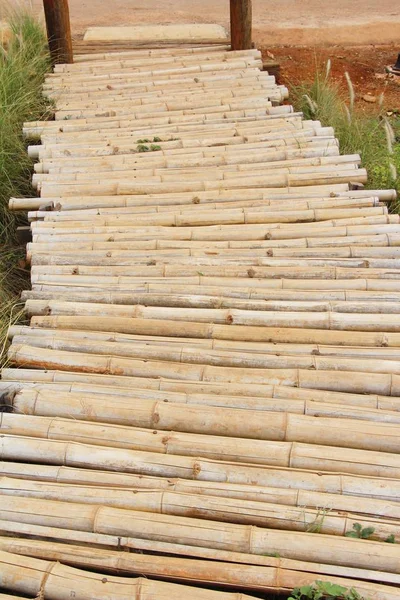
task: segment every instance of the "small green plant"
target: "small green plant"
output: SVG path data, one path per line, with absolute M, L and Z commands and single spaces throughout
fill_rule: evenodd
M 155 136 L 153 139 L 153 142 L 158 143 L 156 142 L 160 142 L 163 140 L 159 137 Z
M 324 581 L 317 581 L 313 584 L 299 587 L 294 589 L 288 600 L 315 600 L 339 598 L 343 600 L 362 600 L 362 598 L 354 588 L 346 588 L 342 586 Z
M 392 544 L 396 543 L 395 537 L 394 534 L 390 534 L 384 541 L 388 543 L 394 543 Z
M 373 527 L 365 527 L 364 529 L 360 523 L 354 523 L 353 526 L 352 530 L 346 532 L 344 536 L 349 537 L 361 539 L 370 539 L 373 534 L 375 530 Z
M 157 151 L 161 150 L 161 147 L 158 145 L 154 145 L 153 143 L 150 147 L 151 151 Z
M 151 140 L 150 140 L 146 138 L 142 139 L 137 140 L 137 144 L 143 144 L 150 143 Z
M 321 533 L 322 528 L 325 518 L 329 511 L 329 509 L 319 508 L 318 509 L 317 513 L 313 522 L 307 524 L 305 521 L 305 531 L 309 533 Z
M 143 144 L 139 144 L 137 147 L 137 151 L 140 153 L 147 152 L 151 151 L 150 150 L 149 146 Z
M 12 323 L 21 322 L 22 304 L 19 300 L 20 291 L 30 286 L 24 257 L 25 253 L 16 240 L 16 225 L 24 223 L 24 218 L 8 210 L 8 202 L 11 197 L 32 196 L 31 178 L 33 163 L 28 154 L 22 132 L 23 122 L 30 120 L 44 120 L 53 115 L 52 104 L 42 96 L 42 86 L 46 73 L 51 69 L 45 32 L 41 25 L 30 12 L 3 2 L 4 16 L 11 27 L 12 35 L 6 47 L 0 46 L 0 362 L 3 367 L 6 363 L 7 345 L 7 329 Z
M 363 167 L 367 168 L 368 176 L 367 189 L 389 188 L 395 187 L 400 193 L 400 138 L 398 134 L 400 127 L 400 121 L 394 111 L 385 112 L 380 101 L 375 113 L 365 113 L 358 105 L 356 101 L 356 94 L 350 76 L 346 73 L 345 78 L 347 91 L 336 81 L 331 78 L 330 61 L 324 69 L 317 67 L 313 81 L 302 83 L 291 87 L 291 98 L 296 109 L 302 111 L 306 119 L 319 120 L 325 126 L 332 126 L 339 142 L 341 154 L 360 154 Z M 393 204 L 391 208 L 398 211 L 400 207 Z
M 262 555 L 268 557 L 280 558 L 280 554 L 277 552 L 274 552 L 270 553 L 266 553 Z

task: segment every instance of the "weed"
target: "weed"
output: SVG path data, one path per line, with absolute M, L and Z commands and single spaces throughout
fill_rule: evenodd
M 341 153 L 346 154 L 361 154 L 362 166 L 367 169 L 369 178 L 366 187 L 370 189 L 389 188 L 395 187 L 400 193 L 400 139 L 396 132 L 400 132 L 400 122 L 396 114 L 392 113 L 392 120 L 393 130 L 381 106 L 377 114 L 370 115 L 357 108 L 354 89 L 350 77 L 346 74 L 348 94 L 343 93 L 338 83 L 330 78 L 330 63 L 325 70 L 317 69 L 314 81 L 291 87 L 291 96 L 296 109 L 302 111 L 306 119 L 320 120 L 324 126 L 332 126 L 339 141 Z M 397 205 L 391 208 L 398 209 Z
M 137 147 L 137 152 L 141 153 L 145 152 L 149 152 L 150 150 L 149 146 L 143 144 L 139 144 Z
M 150 147 L 151 151 L 157 151 L 161 150 L 161 147 L 158 145 L 154 145 L 153 143 Z
M 27 12 L 17 9 L 6 10 L 8 21 L 12 30 L 12 36 L 6 48 L 0 48 L 0 248 L 0 362 L 4 364 L 7 342 L 6 337 L 8 326 L 21 318 L 22 305 L 18 300 L 20 291 L 28 286 L 28 273 L 25 268 L 24 249 L 15 246 L 16 242 L 15 227 L 23 219 L 7 210 L 10 197 L 20 197 L 34 195 L 30 182 L 33 164 L 27 154 L 25 142 L 22 135 L 22 126 L 25 121 L 45 119 L 52 113 L 51 106 L 42 96 L 41 91 L 45 75 L 50 67 L 46 36 L 43 29 L 33 16 Z
M 329 511 L 329 509 L 319 508 L 318 509 L 314 521 L 308 524 L 305 521 L 305 531 L 309 533 L 321 533 L 322 528 L 325 518 Z
M 394 534 L 392 534 L 388 536 L 384 541 L 388 543 L 396 543 L 395 537 Z
M 299 588 L 295 588 L 287 600 L 314 600 L 339 598 L 343 600 L 362 600 L 362 598 L 354 588 L 346 588 L 339 585 L 324 581 L 317 581 L 314 584 L 303 586 Z
M 352 530 L 346 532 L 344 536 L 349 537 L 361 539 L 369 539 L 373 534 L 375 530 L 373 527 L 365 527 L 364 529 L 360 523 L 354 523 L 353 526 Z

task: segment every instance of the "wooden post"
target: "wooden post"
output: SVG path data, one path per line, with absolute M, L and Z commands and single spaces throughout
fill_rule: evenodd
M 230 11 L 231 33 L 231 46 L 232 50 L 244 50 L 252 48 L 252 0 L 230 0 Z
M 44 9 L 46 21 L 47 34 L 52 63 L 73 63 L 73 55 L 71 34 L 69 14 L 68 0 L 43 0 Z

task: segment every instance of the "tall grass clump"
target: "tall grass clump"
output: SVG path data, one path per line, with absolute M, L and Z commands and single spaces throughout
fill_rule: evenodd
M 25 12 L 8 12 L 8 20 L 13 34 L 6 47 L 0 46 L 0 243 L 13 241 L 15 237 L 15 218 L 8 210 L 8 202 L 11 196 L 33 195 L 30 183 L 32 164 L 28 156 L 22 134 L 23 121 L 41 119 L 45 115 L 48 109 L 41 92 L 44 77 L 50 66 L 45 34 L 41 25 L 33 16 Z
M 381 99 L 376 114 L 367 114 L 355 105 L 355 92 L 349 76 L 346 72 L 347 91 L 338 82 L 334 81 L 330 74 L 330 60 L 327 64 L 325 71 L 317 68 L 313 81 L 293 86 L 291 90 L 292 101 L 297 110 L 302 111 L 306 119 L 319 119 L 324 126 L 332 126 L 340 145 L 340 153 L 345 154 L 352 154 L 357 153 L 361 155 L 362 165 L 368 172 L 368 182 L 366 187 L 370 189 L 389 188 L 396 188 L 400 193 L 400 149 L 399 138 L 393 130 L 393 124 L 396 129 L 396 123 L 391 124 L 383 112 Z
M 33 165 L 27 154 L 26 146 L 22 134 L 22 126 L 25 121 L 47 118 L 50 108 L 42 96 L 41 90 L 45 75 L 50 66 L 46 37 L 42 26 L 33 16 L 24 10 L 2 4 L 0 0 L 1 15 L 10 25 L 11 35 L 4 46 L 0 44 L 0 363 L 4 355 L 7 326 L 18 318 L 22 307 L 19 302 L 19 292 L 28 286 L 29 279 L 24 262 L 25 248 L 18 247 L 16 239 L 16 224 L 20 219 L 7 210 L 10 197 L 18 197 L 34 195 L 30 184 Z

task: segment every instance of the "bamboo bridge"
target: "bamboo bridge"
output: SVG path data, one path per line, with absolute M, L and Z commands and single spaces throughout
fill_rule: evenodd
M 400 217 L 387 211 L 394 191 L 363 189 L 368 176 L 357 155 L 341 155 L 333 129 L 296 113 L 287 101 L 288 90 L 263 70 L 259 50 L 231 51 L 227 45 L 193 47 L 179 46 L 77 56 L 75 64 L 57 65 L 46 81 L 43 92 L 55 101 L 55 121 L 26 123 L 24 130 L 35 165 L 34 183 L 39 197 L 12 199 L 9 208 L 28 212 L 33 237 L 27 248 L 33 288 L 22 293 L 29 325 L 10 327 L 9 367 L 2 372 L 0 515 L 1 598 L 153 599 L 232 600 L 268 597 L 268 592 L 288 593 L 295 587 L 323 580 L 342 585 L 372 600 L 400 600 Z

